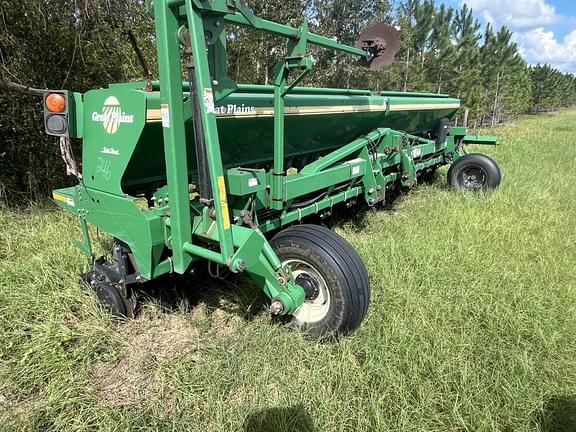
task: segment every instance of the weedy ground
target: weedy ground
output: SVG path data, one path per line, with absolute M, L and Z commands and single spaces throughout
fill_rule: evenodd
M 366 322 L 356 333 L 335 343 L 316 343 L 269 321 L 261 294 L 245 280 L 235 289 L 201 281 L 189 287 L 187 300 L 166 302 L 152 295 L 135 321 L 115 322 L 99 309 L 93 295 L 83 290 L 77 278 L 87 264 L 66 239 L 76 229 L 74 220 L 54 209 L 34 208 L 19 212 L 0 210 L 0 430 L 74 430 L 282 431 L 576 431 L 576 143 L 576 110 L 557 114 L 527 117 L 496 131 L 503 144 L 496 148 L 480 148 L 500 161 L 504 177 L 501 189 L 484 197 L 446 190 L 443 170 L 435 183 L 418 189 L 397 201 L 392 210 L 368 213 L 356 221 L 344 222 L 337 230 L 358 249 L 370 273 L 374 298 Z

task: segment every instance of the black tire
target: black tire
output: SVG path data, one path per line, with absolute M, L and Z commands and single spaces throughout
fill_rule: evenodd
M 127 317 L 127 310 L 122 298 L 122 297 L 116 288 L 111 284 L 104 282 L 99 282 L 95 284 L 94 289 L 99 300 L 103 308 L 112 315 L 116 317 Z
M 286 229 L 277 234 L 271 241 L 272 246 L 283 263 L 289 263 L 298 283 L 306 287 L 307 297 L 305 304 L 290 318 L 289 325 L 313 338 L 319 338 L 349 334 L 359 327 L 366 315 L 370 299 L 370 285 L 367 271 L 359 255 L 347 241 L 329 229 L 316 225 L 298 225 Z
M 448 182 L 450 186 L 456 189 L 470 190 L 475 192 L 492 190 L 498 187 L 501 181 L 501 172 L 499 166 L 494 160 L 487 156 L 482 154 L 468 154 L 459 158 L 456 162 L 452 164 L 448 172 Z

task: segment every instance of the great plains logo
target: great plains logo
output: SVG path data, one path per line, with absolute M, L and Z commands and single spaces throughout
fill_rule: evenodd
M 92 117 L 92 122 L 102 123 L 104 128 L 108 134 L 115 134 L 118 130 L 121 124 L 130 124 L 134 123 L 134 115 L 129 115 L 122 111 L 120 103 L 116 97 L 110 96 L 105 101 L 103 106 L 102 113 L 93 112 Z
M 216 107 L 214 111 L 217 115 L 222 115 L 243 114 L 249 114 L 256 113 L 256 108 L 253 106 L 240 105 L 232 104 L 228 104 L 230 105 Z

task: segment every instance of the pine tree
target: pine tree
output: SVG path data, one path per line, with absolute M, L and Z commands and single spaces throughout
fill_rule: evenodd
M 456 45 L 453 58 L 449 91 L 462 100 L 462 108 L 463 124 L 467 125 L 469 120 L 475 122 L 477 121 L 485 101 L 480 73 L 482 66 L 480 62 L 480 47 L 479 42 L 481 38 L 479 32 L 482 25 L 473 17 L 472 10 L 465 4 L 456 13 L 454 18 L 453 39 Z
M 503 80 L 507 73 L 515 71 L 522 61 L 517 45 L 512 40 L 512 34 L 508 28 L 504 26 L 495 34 L 491 25 L 487 25 L 484 37 L 484 45 L 481 49 L 481 59 L 483 66 L 484 85 L 487 90 L 487 98 L 490 104 L 486 109 L 486 113 L 490 115 L 491 119 L 490 123 L 492 127 L 498 123 L 502 113 L 502 108 Z
M 434 26 L 431 37 L 434 56 L 432 60 L 432 69 L 433 73 L 430 79 L 434 84 L 434 91 L 441 94 L 445 84 L 449 79 L 448 75 L 450 66 L 454 59 L 455 49 L 453 42 L 454 26 L 453 20 L 454 8 L 446 7 L 443 3 L 436 12 L 435 17 Z

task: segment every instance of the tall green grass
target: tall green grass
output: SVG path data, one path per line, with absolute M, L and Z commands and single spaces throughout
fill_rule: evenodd
M 87 264 L 66 240 L 76 223 L 61 212 L 35 207 L 26 212 L 0 211 L 0 430 L 46 430 L 309 431 L 576 431 L 576 133 L 576 110 L 563 113 L 526 118 L 493 132 L 501 137 L 501 147 L 472 149 L 489 153 L 501 163 L 504 179 L 500 190 L 483 197 L 446 190 L 443 172 L 436 183 L 419 189 L 402 198 L 391 211 L 372 212 L 358 221 L 345 223 L 337 230 L 357 248 L 369 270 L 374 295 L 369 314 L 361 330 L 337 343 L 315 343 L 270 322 L 262 304 L 262 298 L 250 283 L 240 282 L 238 289 L 199 282 L 188 289 L 195 293 L 194 306 L 167 311 L 152 299 L 134 322 L 115 323 L 100 311 L 92 295 L 82 290 L 77 277 Z

